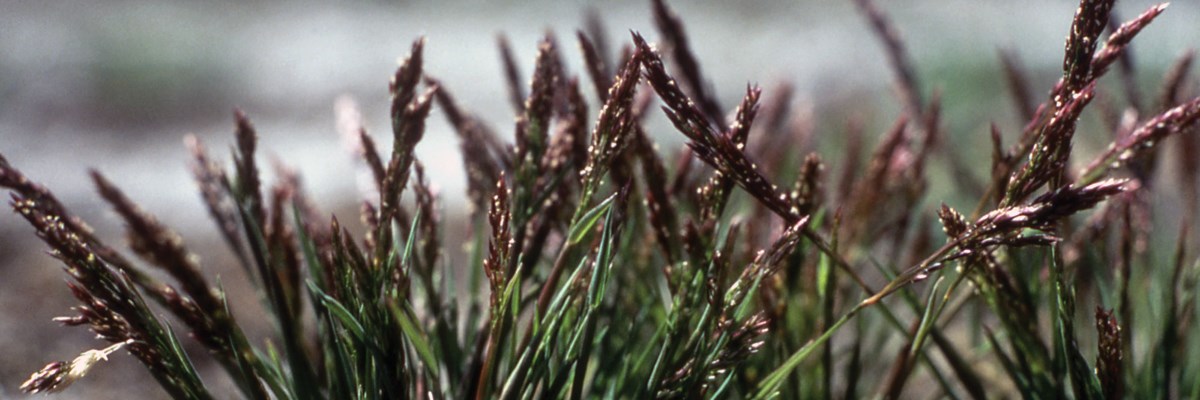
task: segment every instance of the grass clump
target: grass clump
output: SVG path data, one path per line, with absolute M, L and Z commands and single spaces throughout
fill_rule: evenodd
M 500 42 L 517 121 L 512 145 L 455 102 L 448 86 L 423 68 L 423 39 L 418 39 L 390 82 L 393 148 L 382 153 L 366 130 L 355 131 L 379 196 L 362 202 L 363 231 L 353 233 L 307 198 L 292 173 L 269 186 L 260 180 L 254 125 L 238 111 L 232 169 L 225 169 L 196 139 L 189 139 L 196 182 L 223 239 L 259 292 L 276 331 L 269 346 L 249 341 L 231 310 L 251 306 L 231 303 L 176 234 L 136 204 L 99 172 L 91 172 L 100 195 L 125 222 L 131 257 L 105 243 L 46 190 L 0 157 L 0 185 L 12 191 L 12 207 L 33 226 L 73 279 L 68 285 L 81 304 L 60 323 L 86 326 L 110 346 L 85 352 L 72 362 L 52 362 L 21 386 L 30 393 L 59 391 L 122 348 L 142 362 L 169 395 L 183 399 L 213 399 L 175 332 L 159 313 L 165 311 L 223 367 L 246 399 L 500 398 L 801 398 L 864 397 L 1183 398 L 1200 396 L 1200 368 L 1194 342 L 1196 263 L 1188 233 L 1195 221 L 1197 142 L 1189 132 L 1200 118 L 1200 98 L 1185 99 L 1189 55 L 1169 74 L 1155 105 L 1130 100 L 1111 146 L 1078 169 L 1071 164 L 1079 121 L 1114 65 L 1121 65 L 1126 92 L 1137 90 L 1125 52 L 1134 36 L 1165 10 L 1160 4 L 1122 25 L 1110 20 L 1112 0 L 1083 0 L 1069 29 L 1061 78 L 1040 105 L 1012 54 L 1001 55 L 1024 129 L 1009 147 L 995 124 L 989 165 L 962 165 L 943 134 L 940 97 L 924 98 L 904 43 L 886 15 L 868 0 L 855 2 L 883 42 L 900 87 L 901 112 L 867 157 L 861 134 L 852 134 L 835 175 L 819 153 L 799 154 L 805 134 L 788 130 L 790 90 L 765 91 L 753 84 L 728 116 L 704 78 L 680 20 L 662 0 L 651 5 L 662 39 L 657 49 L 636 32 L 616 58 L 596 31 L 576 35 L 599 110 L 591 113 L 578 77 L 567 70 L 554 35 L 540 42 L 528 91 L 506 41 Z M 433 106 L 441 109 L 459 135 L 471 208 L 468 265 L 450 265 L 440 207 L 415 151 Z M 1180 191 L 1187 202 L 1169 258 L 1153 245 L 1151 189 Z M 931 164 L 943 160 L 964 176 L 958 189 L 978 201 L 972 211 L 926 206 Z M 642 122 L 654 101 L 688 144 L 671 159 L 661 155 Z M 1161 141 L 1180 136 L 1178 183 L 1156 181 Z M 1079 312 L 1080 304 L 1098 304 L 1095 313 Z M 1141 313 L 1147 304 L 1158 304 L 1160 313 Z

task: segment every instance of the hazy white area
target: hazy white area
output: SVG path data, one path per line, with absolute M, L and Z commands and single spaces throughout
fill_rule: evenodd
M 630 29 L 656 38 L 647 3 L 638 1 L 588 2 L 356 2 L 340 5 L 257 2 L 249 4 L 146 4 L 134 1 L 107 1 L 101 6 L 91 2 L 4 2 L 0 7 L 0 150 L 14 163 L 70 200 L 84 197 L 92 191 L 83 167 L 98 167 L 152 209 L 199 205 L 188 181 L 182 136 L 196 132 L 217 154 L 226 154 L 233 129 L 229 110 L 236 106 L 246 111 L 260 130 L 263 151 L 299 168 L 319 197 L 332 200 L 355 192 L 351 157 L 339 150 L 331 104 L 339 94 L 356 97 L 376 138 L 388 142 L 386 82 L 414 37 L 427 36 L 427 72 L 440 78 L 465 106 L 483 115 L 503 134 L 513 129 L 494 40 L 497 33 L 506 32 L 528 75 L 537 41 L 547 28 L 556 31 L 576 74 L 580 72 L 573 31 L 583 25 L 585 10 L 592 7 L 604 18 L 614 47 L 627 42 Z M 795 83 L 803 97 L 826 97 L 832 92 L 886 89 L 889 78 L 880 47 L 848 1 L 766 2 L 704 1 L 673 4 L 684 19 L 706 75 L 731 108 L 747 81 L 767 85 L 783 79 Z M 948 58 L 993 65 L 997 48 L 1014 48 L 1031 68 L 1052 70 L 1061 59 L 1061 44 L 1075 4 L 1067 1 L 912 1 L 885 7 L 907 40 L 916 62 Z M 1136 41 L 1136 56 L 1161 64 L 1200 41 L 1196 4 L 1174 5 Z M 452 202 L 463 182 L 453 134 L 436 108 L 427 135 L 417 151 Z M 1120 10 L 1128 19 L 1152 2 L 1122 0 Z M 189 212 L 165 217 L 183 223 Z
M 215 154 L 228 161 L 233 129 L 231 110 L 237 106 L 250 116 L 261 136 L 262 165 L 273 156 L 298 169 L 320 203 L 328 209 L 357 199 L 354 160 L 335 134 L 334 100 L 345 93 L 358 101 L 371 131 L 385 149 L 389 141 L 387 81 L 414 38 L 426 35 L 426 72 L 442 80 L 463 106 L 484 116 L 498 132 L 510 134 L 513 122 L 494 39 L 499 32 L 507 33 L 527 77 L 538 40 L 548 28 L 557 32 L 573 74 L 581 73 L 574 36 L 590 7 L 604 19 L 613 49 L 627 42 L 630 29 L 657 38 L 646 1 L 423 2 L 178 2 L 170 4 L 120 0 L 55 2 L 0 0 L 0 153 L 33 178 L 44 183 L 103 232 L 119 233 L 119 222 L 94 198 L 85 168 L 97 168 L 168 223 L 179 228 L 200 227 L 211 242 L 211 229 L 188 172 L 183 136 L 194 132 Z M 866 94 L 890 105 L 889 74 L 881 47 L 849 1 L 675 1 L 672 5 L 683 17 L 704 72 L 729 108 L 748 82 L 792 81 L 802 99 Z M 1077 3 L 1063 0 L 879 1 L 905 37 L 916 63 L 985 65 L 995 70 L 990 79 L 1000 79 L 996 50 L 1013 48 L 1031 70 L 1053 74 L 1060 65 L 1063 39 Z M 60 273 L 49 266 L 22 220 L 13 215 L 0 214 L 0 328 L 0 399 L 15 396 L 20 381 L 43 364 L 99 344 L 80 328 L 57 328 L 48 318 L 66 313 L 71 301 Z M 1183 50 L 1200 46 L 1200 7 L 1193 1 L 1177 2 L 1135 41 L 1134 54 L 1146 69 L 1160 71 Z M 463 206 L 463 179 L 456 138 L 436 106 L 418 156 L 426 163 L 450 211 Z M 121 393 L 144 399 L 163 395 L 144 372 L 102 372 L 56 398 L 118 398 Z M 1141 0 L 1122 0 L 1119 5 L 1121 18 L 1128 19 L 1154 3 Z M 116 393 L 102 391 L 118 377 L 133 377 L 146 393 L 114 381 Z M 678 134 L 657 128 L 656 139 L 676 144 Z M 117 369 L 139 368 L 129 357 L 115 357 Z M 20 288 L 48 288 L 33 296 Z

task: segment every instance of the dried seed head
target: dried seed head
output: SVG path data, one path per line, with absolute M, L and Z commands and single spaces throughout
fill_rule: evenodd
M 128 239 L 132 250 L 144 259 L 166 271 L 180 283 L 189 296 L 198 304 L 205 314 L 212 315 L 223 312 L 223 306 L 202 274 L 196 256 L 187 249 L 179 235 L 159 222 L 156 217 L 143 210 L 114 185 L 98 172 L 93 170 L 91 174 L 101 196 L 110 203 L 126 223 Z
M 941 207 L 938 211 L 938 215 L 943 227 L 943 230 L 949 238 L 954 239 L 962 236 L 967 232 L 970 227 L 964 216 L 943 203 Z
M 405 214 L 399 203 L 402 192 L 407 183 L 410 173 L 415 147 L 423 136 L 425 129 L 425 122 L 431 109 L 432 99 L 437 91 L 437 86 L 432 86 L 406 106 L 398 115 L 393 107 L 393 128 L 395 136 L 391 158 L 388 164 L 382 186 L 380 202 L 380 219 L 381 227 L 386 227 L 396 217 Z M 407 218 L 401 218 L 402 225 Z M 385 245 L 387 241 L 383 241 L 379 245 Z
M 639 34 L 633 33 L 634 41 L 644 55 L 642 64 L 645 70 L 644 74 L 664 103 L 663 111 L 678 130 L 690 139 L 688 146 L 697 157 L 740 186 L 752 196 L 774 212 L 790 222 L 795 222 L 803 218 L 789 200 L 788 196 L 767 180 L 731 137 L 715 130 L 688 96 L 681 91 L 675 81 L 666 71 L 661 59 Z M 757 98 L 754 90 L 750 90 L 747 97 L 755 103 Z
M 493 307 L 498 303 L 501 293 L 508 280 L 507 273 L 507 261 L 513 246 L 511 229 L 510 225 L 511 211 L 509 205 L 510 195 L 503 173 L 496 184 L 496 189 L 492 199 L 491 207 L 489 211 L 489 221 L 492 228 L 492 234 L 489 246 L 489 255 L 482 265 L 491 285 L 492 294 L 491 298 Z
M 20 386 L 21 390 L 29 394 L 44 393 L 58 393 L 79 379 L 85 376 L 96 363 L 107 360 L 108 355 L 120 349 L 131 341 L 121 342 L 99 350 L 87 350 L 81 354 L 69 363 L 60 361 L 49 364 L 39 371 L 31 375 L 31 377 Z
M 261 192 L 261 182 L 255 160 L 255 154 L 258 137 L 255 129 L 243 111 L 239 110 L 234 111 L 236 129 L 234 134 L 237 138 L 237 154 L 235 154 L 236 176 L 237 189 L 234 193 L 245 203 L 250 215 L 258 226 L 265 226 L 265 208 Z
M 1047 193 L 1033 200 L 1029 205 L 1004 207 L 985 214 L 975 222 L 975 237 L 980 238 L 1004 236 L 1027 228 L 1050 231 L 1057 222 L 1080 211 L 1092 208 L 1098 203 L 1109 197 L 1125 191 L 1127 180 L 1110 179 L 1082 187 L 1068 186 Z
M 1128 45 L 1136 35 L 1167 8 L 1168 3 L 1162 3 L 1151 7 L 1134 19 L 1124 23 L 1114 30 L 1101 50 L 1095 54 L 1091 62 L 1091 72 L 1093 80 L 1103 75 L 1111 64 L 1121 56 Z
M 1060 108 L 1070 97 L 1084 88 L 1093 77 L 1092 64 L 1092 58 L 1098 43 L 1098 38 L 1107 25 L 1112 7 L 1116 0 L 1081 0 L 1075 15 L 1071 29 L 1066 40 L 1063 67 L 1064 74 L 1062 91 L 1055 95 L 1056 108 Z
M 1106 175 L 1108 171 L 1122 167 L 1139 154 L 1144 153 L 1169 136 L 1193 127 L 1200 119 L 1200 96 L 1186 103 L 1178 106 L 1158 115 L 1144 123 L 1131 133 L 1110 146 L 1107 151 L 1092 161 L 1080 175 L 1079 184 L 1088 184 Z
M 1056 108 L 1052 117 L 1038 132 L 1027 162 L 1020 170 L 1012 172 L 1002 205 L 1009 205 L 1017 204 L 1047 183 L 1064 175 L 1067 161 L 1071 151 L 1071 143 L 1079 116 L 1084 108 L 1094 97 L 1095 83 L 1093 82 L 1070 96 L 1066 103 Z
M 426 39 L 422 36 L 413 42 L 409 55 L 402 61 L 400 66 L 392 77 L 389 83 L 389 91 L 391 95 L 391 114 L 394 119 L 408 107 L 416 94 L 416 88 L 421 79 L 423 67 L 423 47 Z
M 677 72 L 683 76 L 684 82 L 692 96 L 699 103 L 697 109 L 702 111 L 708 119 L 717 124 L 724 130 L 724 115 L 716 95 L 711 92 L 700 70 L 699 63 L 691 49 L 682 21 L 674 11 L 670 9 L 665 0 L 654 0 L 652 6 L 656 26 L 660 32 L 673 60 L 677 65 Z
M 639 49 L 634 51 L 609 90 L 607 99 L 602 107 L 591 137 L 591 143 L 588 150 L 588 160 L 585 167 L 580 172 L 582 180 L 586 185 L 596 180 L 610 168 L 610 164 L 626 146 L 628 134 L 636 124 L 633 119 L 633 100 L 641 69 L 641 62 L 645 52 Z
M 523 160 L 527 157 L 535 161 L 539 161 L 545 152 L 548 141 L 548 129 L 550 125 L 556 88 L 559 86 L 560 67 L 556 47 L 551 37 L 545 37 L 539 45 L 535 68 L 530 85 L 530 93 L 524 104 L 524 109 L 518 121 L 518 130 L 516 138 L 516 144 L 517 160 Z

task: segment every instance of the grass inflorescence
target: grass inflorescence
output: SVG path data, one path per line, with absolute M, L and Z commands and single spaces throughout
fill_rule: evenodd
M 887 14 L 870 0 L 854 2 L 885 47 L 900 92 L 900 113 L 870 151 L 859 122 L 849 123 L 845 155 L 813 153 L 812 114 L 791 106 L 792 88 L 746 85 L 740 105 L 725 109 L 704 76 L 680 17 L 662 0 L 650 5 L 662 39 L 656 46 L 636 31 L 617 54 L 594 17 L 575 37 L 583 56 L 583 75 L 568 70 L 559 38 L 549 33 L 539 43 L 528 85 L 506 37 L 498 40 L 516 123 L 511 144 L 453 98 L 454 82 L 442 82 L 424 67 L 424 38 L 417 39 L 389 83 L 392 147 L 381 150 L 349 104 L 339 103 L 339 132 L 356 143 L 375 190 L 361 202 L 362 231 L 353 231 L 306 196 L 298 176 L 278 164 L 275 184 L 261 179 L 256 129 L 246 114 L 236 111 L 232 168 L 223 167 L 196 138 L 187 139 L 198 190 L 224 242 L 258 292 L 275 330 L 268 344 L 250 341 L 232 311 L 254 305 L 231 302 L 181 238 L 96 170 L 91 173 L 99 194 L 125 223 L 130 256 L 105 243 L 50 193 L 0 156 L 0 185 L 12 191 L 11 205 L 62 262 L 79 305 L 61 324 L 86 326 L 109 346 L 45 366 L 20 387 L 27 392 L 58 392 L 121 349 L 138 359 L 171 397 L 213 399 L 191 357 L 212 357 L 235 383 L 241 397 L 253 399 L 546 398 L 805 398 L 862 397 L 1185 398 L 1200 397 L 1196 284 L 1199 274 L 1190 232 L 1196 223 L 1199 98 L 1187 98 L 1192 53 L 1185 54 L 1168 73 L 1153 105 L 1141 100 L 1127 49 L 1167 6 L 1158 4 L 1125 24 L 1112 20 L 1112 0 L 1082 0 L 1068 30 L 1060 78 L 1041 103 L 1014 53 L 999 57 L 1024 130 L 1008 147 L 999 124 L 992 124 L 992 161 L 973 169 L 948 145 L 938 91 L 926 97 L 903 38 Z M 436 106 L 458 135 L 467 182 L 467 238 L 447 238 L 440 200 L 415 150 Z M 1079 123 L 1096 99 L 1106 96 L 1100 80 L 1118 70 L 1128 101 L 1108 147 L 1094 156 L 1074 151 L 1077 136 L 1108 137 Z M 977 199 L 973 210 L 929 206 L 930 169 L 943 160 L 956 173 L 987 172 L 956 182 L 964 196 Z M 1151 192 L 1178 190 L 1186 203 L 1173 246 L 1148 246 L 1157 226 L 1178 221 L 1155 221 Z M 664 156 L 644 121 L 656 103 L 687 146 Z M 1177 140 L 1179 172 L 1156 174 L 1166 140 Z M 180 342 L 186 334 L 209 354 L 188 354 Z M 464 266 L 445 255 L 466 242 Z M 596 99 L 588 99 L 580 87 L 595 87 Z

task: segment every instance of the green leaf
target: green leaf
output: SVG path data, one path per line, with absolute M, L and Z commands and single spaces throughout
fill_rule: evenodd
M 943 277 L 938 277 L 931 288 L 917 333 L 912 341 L 912 345 L 909 350 L 910 357 L 916 357 L 924 343 L 931 329 L 934 325 L 942 309 L 942 305 L 939 305 L 938 299 L 939 289 L 943 281 Z
M 866 306 L 861 303 L 844 315 L 817 338 L 810 341 L 799 350 L 793 354 L 782 364 L 761 381 L 751 398 L 756 399 L 765 399 L 777 397 L 780 388 L 784 382 L 799 365 L 815 350 L 829 340 L 836 331 Z
M 394 318 L 399 324 L 402 332 L 411 343 L 429 372 L 435 379 L 438 375 L 438 360 L 426 339 L 426 335 L 421 330 L 417 324 L 411 318 L 408 312 L 395 302 L 389 302 L 389 309 Z
M 1051 248 L 1051 271 L 1055 296 L 1055 306 L 1057 319 L 1055 335 L 1057 349 L 1062 353 L 1063 361 L 1067 363 L 1067 367 L 1074 393 L 1077 399 L 1103 399 L 1098 379 L 1079 349 L 1074 328 L 1075 305 L 1074 286 L 1069 284 L 1064 276 L 1061 257 L 1056 247 Z
M 994 353 L 1000 361 L 1002 366 L 1019 391 L 1024 399 L 1037 398 L 1036 392 L 1033 388 L 1029 378 L 1024 373 L 1009 356 L 1005 353 L 1000 344 L 991 330 L 985 328 L 985 335 L 991 346 Z
M 585 213 L 576 223 L 571 226 L 568 237 L 571 244 L 577 244 L 591 231 L 601 218 L 611 206 L 617 194 L 613 194 L 597 205 Z
M 326 294 L 310 280 L 305 280 L 310 290 L 320 301 L 321 305 L 325 307 L 344 327 L 351 331 L 355 338 L 364 343 L 368 342 L 368 337 L 365 329 L 349 310 L 336 299 Z

